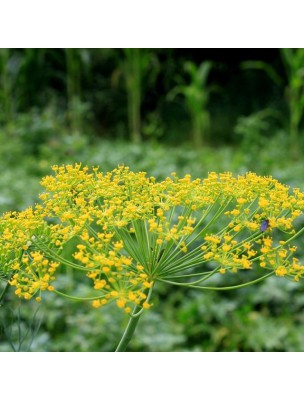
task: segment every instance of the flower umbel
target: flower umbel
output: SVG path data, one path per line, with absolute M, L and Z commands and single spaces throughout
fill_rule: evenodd
M 111 172 L 103 173 L 97 168 L 91 168 L 76 165 L 54 166 L 55 175 L 45 177 L 41 182 L 46 191 L 40 195 L 41 203 L 20 213 L 13 212 L 3 215 L 0 221 L 0 259 L 3 271 L 18 296 L 27 299 L 34 297 L 39 301 L 46 290 L 73 298 L 71 294 L 60 293 L 56 288 L 56 277 L 68 268 L 74 269 L 91 283 L 92 295 L 89 299 L 94 307 L 100 307 L 112 301 L 127 313 L 132 313 L 131 306 L 140 311 L 151 306 L 150 297 L 154 284 L 159 281 L 201 289 L 211 289 L 203 284 L 216 273 L 222 274 L 255 268 L 268 270 L 259 280 L 273 274 L 298 281 L 304 274 L 304 267 L 297 257 L 292 241 L 304 231 L 297 230 L 295 220 L 304 213 L 304 194 L 298 189 L 291 190 L 271 177 L 260 177 L 253 173 L 235 177 L 230 173 L 210 173 L 206 179 L 191 179 L 190 174 L 180 179 L 174 174 L 161 182 L 143 172 L 133 173 L 128 167 L 120 166 Z M 72 248 L 71 257 L 67 257 L 67 250 Z

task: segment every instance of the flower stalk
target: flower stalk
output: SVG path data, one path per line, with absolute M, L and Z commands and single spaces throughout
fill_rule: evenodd
M 130 316 L 129 321 L 120 341 L 115 351 L 116 352 L 124 352 L 132 338 L 138 323 L 141 315 L 140 310 L 141 312 L 141 308 L 139 306 L 135 306 L 134 310 L 133 311 L 134 316 Z
M 3 301 L 4 297 L 6 294 L 10 286 L 9 282 L 8 281 L 5 285 L 4 289 L 3 290 L 0 295 L 0 307 Z

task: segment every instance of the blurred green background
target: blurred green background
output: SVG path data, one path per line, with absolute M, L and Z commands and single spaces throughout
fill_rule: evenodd
M 304 189 L 303 139 L 304 91 L 304 49 L 0 49 L 0 212 L 22 209 L 38 200 L 40 177 L 50 173 L 50 165 L 79 162 L 89 165 L 99 165 L 105 172 L 123 163 L 135 171 L 143 170 L 161 180 L 175 170 L 180 175 L 190 173 L 195 177 L 205 177 L 209 171 L 243 173 L 249 171 L 272 176 L 293 187 Z M 143 317 L 128 351 L 304 351 L 304 284 L 290 282 L 281 278 L 272 278 L 258 285 L 231 292 L 197 292 L 160 285 L 154 296 L 154 306 Z M 0 351 L 111 351 L 115 349 L 128 318 L 114 306 L 96 310 L 87 304 L 69 302 L 49 293 L 42 305 L 18 300 L 9 292 L 0 310 Z M 83 282 L 74 282 L 72 274 L 60 278 L 58 284 L 69 285 L 77 295 L 85 295 L 86 288 Z M 303 238 L 298 238 L 297 245 L 303 249 Z

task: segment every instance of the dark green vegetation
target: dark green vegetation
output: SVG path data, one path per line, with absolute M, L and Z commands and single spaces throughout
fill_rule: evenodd
M 38 200 L 40 177 L 50 173 L 51 164 L 82 162 L 89 165 L 98 165 L 105 171 L 123 163 L 135 170 L 144 170 L 160 179 L 175 171 L 180 175 L 190 173 L 195 177 L 205 177 L 208 171 L 243 173 L 249 170 L 262 175 L 270 175 L 289 185 L 304 189 L 302 152 L 303 140 L 304 78 L 301 71 L 304 67 L 302 50 L 144 50 L 28 49 L 24 50 L 0 50 L 0 212 L 23 208 Z M 276 277 L 254 286 L 231 292 L 213 292 L 197 293 L 190 290 L 160 287 L 154 297 L 154 307 L 143 315 L 129 351 L 304 351 L 304 285 Z M 120 338 L 128 317 L 111 306 L 96 310 L 91 305 L 67 301 L 49 293 L 40 306 L 34 301 L 18 301 L 9 290 L 0 309 L 0 350 L 45 351 L 113 351 Z M 86 286 L 81 282 L 74 282 L 72 274 L 68 272 L 57 284 L 70 285 L 75 295 L 86 296 Z M 231 275 L 218 277 L 228 283 L 235 278 Z M 303 249 L 303 237 L 296 244 Z

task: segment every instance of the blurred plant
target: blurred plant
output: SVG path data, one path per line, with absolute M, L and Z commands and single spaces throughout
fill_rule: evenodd
M 159 114 L 157 112 L 153 112 L 149 114 L 148 114 L 145 120 L 142 128 L 142 132 L 144 136 L 150 139 L 158 139 L 164 135 L 164 127 L 161 121 Z
M 251 114 L 247 116 L 242 116 L 238 118 L 236 125 L 234 130 L 236 134 L 241 136 L 242 140 L 242 146 L 245 151 L 250 151 L 253 155 L 255 150 L 259 150 L 264 144 L 265 140 L 265 136 L 269 135 L 270 128 L 273 126 L 271 119 L 279 117 L 275 110 L 274 110 L 268 108 Z
M 0 108 L 0 123 L 1 119 L 6 124 L 12 117 L 13 108 L 12 93 L 12 86 L 10 68 L 10 62 L 9 64 L 10 56 L 9 49 L 0 49 L 0 104 L 2 105 Z
M 297 281 L 304 275 L 304 267 L 296 256 L 296 247 L 292 242 L 303 233 L 304 228 L 297 228 L 294 222 L 304 211 L 304 193 L 295 188 L 291 193 L 288 187 L 269 177 L 260 177 L 252 173 L 234 178 L 231 173 L 210 173 L 208 178 L 191 180 L 190 174 L 180 179 L 175 174 L 161 182 L 157 182 L 154 177 L 148 178 L 144 172 L 134 173 L 126 167 L 119 167 L 108 173 L 101 173 L 95 166 L 90 173 L 88 166 L 75 165 L 53 166 L 56 176 L 47 176 L 41 181 L 46 191 L 40 195 L 42 204 L 21 212 L 9 212 L 0 219 L 1 236 L 0 247 L 1 279 L 8 285 L 15 286 L 15 293 L 19 298 L 30 299 L 34 296 L 39 303 L 45 291 L 53 292 L 60 296 L 79 301 L 91 301 L 95 309 L 112 302 L 131 316 L 128 325 L 116 351 L 124 351 L 132 337 L 141 314 L 152 306 L 151 297 L 154 286 L 160 283 L 198 290 L 228 290 L 246 287 L 275 275 Z M 93 281 L 91 294 L 84 297 L 69 294 L 70 287 L 56 288 L 55 279 L 66 269 L 74 269 L 73 279 L 84 275 Z M 220 286 L 217 275 L 251 270 L 258 263 L 264 273 L 244 283 L 225 287 Z M 209 278 L 214 285 L 203 286 Z
M 158 73 L 158 64 L 156 55 L 147 49 L 125 48 L 123 50 L 124 57 L 118 60 L 120 66 L 113 72 L 113 81 L 115 82 L 121 73 L 123 75 L 125 82 L 127 94 L 128 110 L 128 121 L 130 138 L 132 142 L 140 142 L 142 138 L 141 133 L 141 112 L 142 96 L 144 79 L 151 82 L 155 80 Z M 154 64 L 153 68 L 150 69 L 152 63 Z
M 21 308 L 21 304 L 19 304 L 16 309 L 11 309 L 6 311 L 5 315 L 3 315 L 4 311 L 2 307 L 1 311 L 2 315 L 1 322 L 3 334 L 0 331 L 0 339 L 3 336 L 9 344 L 11 348 L 14 352 L 19 352 L 30 351 L 34 340 L 37 336 L 42 320 L 42 316 L 40 310 L 40 305 L 36 306 L 29 318 L 23 318 L 25 317 L 22 313 Z
M 18 113 L 15 118 L 9 121 L 4 129 L 0 131 L 0 136 L 5 136 L 7 128 L 11 133 L 11 140 L 18 142 L 20 142 L 23 151 L 27 154 L 38 155 L 40 146 L 49 140 L 52 140 L 52 137 L 57 136 L 59 127 L 61 127 L 62 132 L 63 115 L 57 114 L 54 105 L 50 103 L 49 107 L 43 110 L 33 109 L 26 113 Z
M 90 106 L 82 102 L 81 80 L 83 75 L 88 69 L 90 65 L 90 54 L 88 49 L 65 48 L 66 70 L 66 76 L 68 112 L 68 120 L 73 133 L 82 133 L 83 129 L 84 115 L 88 113 Z
M 56 71 L 49 67 L 47 60 L 47 55 L 55 50 L 53 49 L 24 48 L 13 53 L 16 79 L 15 88 L 17 104 L 16 111 L 19 112 L 25 112 L 33 107 L 37 107 L 44 104 L 45 100 L 49 100 L 49 93 L 47 93 L 46 86 L 52 75 L 56 75 Z
M 199 66 L 192 62 L 189 61 L 184 64 L 184 68 L 190 77 L 190 84 L 179 84 L 169 92 L 168 97 L 169 100 L 173 100 L 176 96 L 180 94 L 184 96 L 188 110 L 190 114 L 192 127 L 192 139 L 194 147 L 201 147 L 207 135 L 210 125 L 210 115 L 207 109 L 210 93 L 210 89 L 207 84 L 207 80 L 213 64 L 209 61 L 202 62 Z
M 281 49 L 281 54 L 287 73 L 289 83 L 287 89 L 287 100 L 289 107 L 290 118 L 289 123 L 289 127 L 291 146 L 291 151 L 294 158 L 298 158 L 299 156 L 300 145 L 299 138 L 299 127 L 304 115 L 304 49 Z
M 300 152 L 299 128 L 304 115 L 304 49 L 289 49 L 285 48 L 280 50 L 281 57 L 287 74 L 288 84 L 286 90 L 286 98 L 289 109 L 289 126 L 290 148 L 290 153 L 293 158 L 298 159 Z M 269 64 L 259 61 L 246 61 L 241 64 L 243 68 L 252 68 L 264 70 L 268 75 L 276 84 L 281 86 L 283 84 L 283 80 L 274 68 Z
M 147 54 L 142 49 L 126 48 L 124 51 L 125 58 L 123 67 L 123 71 L 126 82 L 126 86 L 128 99 L 128 116 L 130 137 L 133 142 L 139 142 L 141 139 L 141 105 L 142 77 L 143 72 L 146 70 L 149 60 Z

